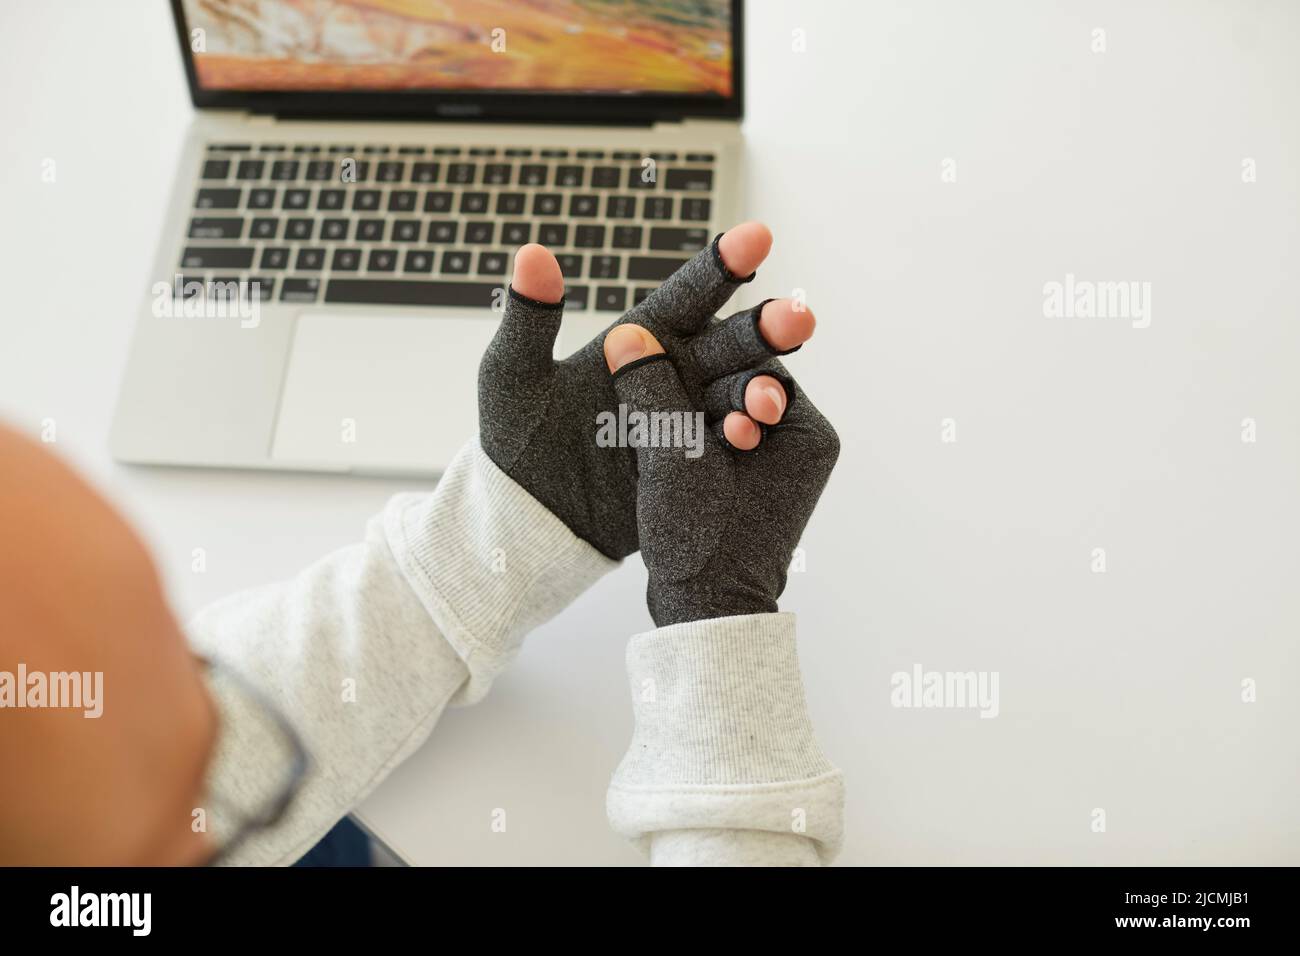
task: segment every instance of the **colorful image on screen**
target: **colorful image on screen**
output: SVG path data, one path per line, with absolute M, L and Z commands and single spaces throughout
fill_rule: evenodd
M 183 0 L 199 85 L 205 89 L 248 91 L 316 91 L 519 90 L 582 93 L 732 94 L 730 0 Z

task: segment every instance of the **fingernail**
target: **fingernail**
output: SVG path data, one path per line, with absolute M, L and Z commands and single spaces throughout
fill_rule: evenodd
M 628 328 L 620 328 L 612 331 L 606 339 L 606 358 L 615 370 L 632 361 L 641 357 L 645 354 L 645 345 L 642 335 L 634 329 Z
M 772 401 L 777 411 L 777 416 L 780 417 L 784 413 L 786 405 L 786 394 L 784 388 L 776 385 L 763 385 L 760 390 L 765 395 Z

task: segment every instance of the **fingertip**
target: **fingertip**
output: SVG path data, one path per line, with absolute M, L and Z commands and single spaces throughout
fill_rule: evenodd
M 664 349 L 652 334 L 640 326 L 632 323 L 620 323 L 608 332 L 604 340 L 603 347 L 608 369 L 612 373 L 632 361 L 646 356 L 663 353 Z
M 725 232 L 719 240 L 718 251 L 725 266 L 737 277 L 746 277 L 751 275 L 766 258 L 770 251 L 773 240 L 771 232 L 765 224 L 755 221 L 749 221 L 735 226 Z
M 807 306 L 789 299 L 774 299 L 763 306 L 758 323 L 759 329 L 765 341 L 776 351 L 784 352 L 795 348 L 812 338 L 816 325 L 815 315 Z
M 757 447 L 761 440 L 762 433 L 758 424 L 746 414 L 739 412 L 731 412 L 725 418 L 723 424 L 723 432 L 727 440 L 732 446 L 741 451 L 750 451 Z
M 546 247 L 535 243 L 529 243 L 519 248 L 515 255 L 512 288 L 519 294 L 543 303 L 558 303 L 564 297 L 564 281 L 557 259 Z
M 745 389 L 745 410 L 752 419 L 767 425 L 775 425 L 781 420 L 787 405 L 787 394 L 785 388 L 780 381 L 769 375 L 758 375 L 749 381 Z

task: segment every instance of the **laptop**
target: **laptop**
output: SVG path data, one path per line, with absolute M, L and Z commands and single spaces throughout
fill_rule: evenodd
M 741 193 L 742 3 L 736 0 L 175 0 L 171 5 L 195 112 L 176 174 L 167 216 L 142 301 L 111 431 L 113 457 L 134 463 L 414 475 L 438 474 L 476 428 L 476 370 L 501 316 L 515 248 L 538 241 L 556 253 L 566 280 L 566 312 L 556 356 L 577 350 L 739 217 Z

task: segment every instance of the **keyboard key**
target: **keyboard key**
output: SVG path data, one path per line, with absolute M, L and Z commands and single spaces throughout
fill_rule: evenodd
M 568 149 L 554 148 L 545 148 L 540 150 L 539 155 L 544 158 L 566 158 L 570 155 Z
M 437 181 L 440 165 L 438 162 L 417 162 L 412 165 L 411 180 L 414 183 L 432 183 Z
M 379 209 L 380 197 L 380 191 L 371 189 L 362 189 L 355 192 L 353 198 L 352 210 L 357 211 L 373 211 Z
M 585 195 L 579 194 L 570 196 L 569 215 L 573 217 L 593 217 L 597 215 L 599 210 L 599 198 L 594 195 Z
M 202 170 L 201 178 L 207 180 L 223 180 L 228 177 L 231 165 L 230 160 L 223 159 L 215 160 L 205 160 Z
M 562 187 L 579 188 L 583 186 L 584 176 L 584 167 L 575 165 L 561 165 L 556 168 L 556 185 Z
M 306 218 L 291 218 L 286 222 L 285 239 L 301 241 L 310 240 L 314 232 L 315 220 Z
M 346 201 L 346 191 L 342 189 L 323 189 L 318 193 L 317 209 L 335 211 L 344 209 Z
M 588 275 L 592 278 L 607 279 L 614 279 L 619 278 L 621 270 L 621 257 L 609 255 L 592 255 L 590 262 Z
M 350 220 L 341 218 L 330 218 L 322 221 L 321 239 L 329 241 L 343 241 L 347 239 Z
M 533 202 L 532 214 L 536 216 L 549 216 L 560 215 L 562 198 L 559 194 L 546 194 L 540 193 L 534 195 Z
M 421 250 L 408 250 L 404 262 L 404 272 L 427 273 L 432 271 L 434 257 L 432 252 Z
M 576 229 L 574 246 L 581 248 L 599 248 L 604 245 L 605 231 L 604 225 L 579 225 Z
M 423 211 L 427 213 L 444 213 L 451 210 L 452 193 L 448 191 L 428 191 L 425 195 L 423 206 Z
M 464 239 L 465 244 L 490 244 L 493 240 L 496 225 L 490 221 L 471 221 L 466 224 Z
M 318 145 L 299 144 L 294 146 L 292 151 L 296 154 L 317 154 L 322 151 L 322 147 Z
M 310 190 L 306 189 L 286 189 L 283 197 L 281 209 L 307 209 L 310 204 Z
M 373 144 L 365 146 L 363 152 L 368 155 L 388 155 L 391 151 L 391 147 L 384 145 Z
M 262 178 L 265 171 L 265 162 L 261 160 L 241 160 L 238 165 L 236 173 L 237 178 L 243 180 L 254 180 Z
M 471 147 L 468 151 L 469 156 L 482 157 L 493 157 L 497 155 L 497 149 L 494 147 Z
M 533 150 L 529 148 L 522 148 L 515 147 L 504 149 L 504 155 L 508 157 L 523 158 L 533 157 Z
M 695 252 L 705 247 L 709 241 L 708 230 L 700 228 L 653 227 L 650 232 L 649 249 L 659 251 L 672 251 Z
M 300 248 L 295 259 L 295 269 L 301 271 L 318 271 L 324 267 L 325 256 L 324 250 L 316 248 Z
M 638 160 L 642 158 L 642 153 L 635 151 L 622 150 L 612 152 L 611 158 L 617 160 Z
M 484 167 L 483 183 L 491 185 L 508 185 L 511 181 L 512 168 L 510 164 L 498 163 L 491 163 Z
M 566 284 L 564 297 L 565 309 L 570 311 L 581 310 L 587 310 L 589 301 L 589 287 L 584 285 L 570 285 Z
M 445 244 L 454 243 L 458 234 L 458 223 L 454 221 L 434 221 L 429 223 L 427 242 L 432 243 L 441 243 Z
M 602 311 L 623 311 L 626 306 L 626 288 L 621 286 L 601 286 L 596 289 L 595 302 L 595 308 Z
M 299 161 L 295 160 L 277 160 L 272 165 L 270 178 L 275 181 L 293 181 L 297 179 L 300 167 Z
M 505 273 L 508 256 L 505 252 L 482 252 L 479 256 L 477 271 L 479 275 L 501 275 Z
M 336 249 L 333 254 L 330 268 L 334 271 L 358 271 L 361 260 L 361 252 L 356 249 Z
M 687 259 L 659 257 L 647 257 L 633 256 L 628 259 L 628 279 L 638 280 L 661 281 L 668 277 L 687 261 Z
M 334 164 L 332 160 L 312 160 L 307 164 L 305 178 L 309 181 L 327 181 L 333 178 L 334 172 Z
M 613 230 L 612 243 L 613 248 L 622 249 L 639 249 L 641 245 L 643 230 L 641 226 L 615 226 Z
M 495 212 L 499 215 L 519 215 L 524 213 L 526 196 L 522 193 L 503 193 L 498 194 Z
M 713 184 L 713 173 L 712 169 L 684 168 L 679 167 L 667 171 L 665 178 L 665 188 L 672 190 L 699 191 L 711 191 Z
M 411 145 L 407 145 L 398 147 L 398 153 L 401 155 L 424 155 L 427 151 L 426 147 Z
M 357 221 L 356 236 L 356 241 L 371 242 L 383 241 L 386 223 L 384 219 L 362 219 Z
M 462 214 L 483 214 L 488 211 L 489 201 L 489 194 L 485 192 L 466 192 L 461 195 L 459 210 Z
M 548 177 L 548 169 L 545 165 L 535 164 L 524 164 L 520 166 L 519 179 L 519 184 L 526 186 L 546 186 Z
M 459 156 L 462 152 L 461 148 L 449 146 L 437 146 L 433 148 L 433 154 L 443 156 Z
M 289 259 L 289 250 L 285 248 L 265 248 L 261 254 L 259 268 L 264 270 L 271 269 L 282 269 L 287 268 Z
M 187 246 L 184 250 L 181 259 L 182 268 L 203 269 L 221 268 L 226 269 L 249 269 L 252 264 L 254 251 L 252 248 Z
M 576 152 L 577 159 L 603 159 L 607 156 L 604 150 L 583 149 Z
M 259 151 L 265 153 L 285 152 L 287 148 L 285 144 L 276 144 L 264 143 L 259 145 Z
M 593 167 L 591 185 L 595 188 L 617 188 L 620 180 L 620 172 L 618 167 L 602 166 Z
M 328 148 L 328 152 L 331 154 L 353 154 L 357 152 L 356 146 L 352 145 L 333 145 Z
M 500 287 L 500 283 L 452 282 L 421 280 L 339 278 L 330 280 L 326 288 L 325 301 L 330 303 L 473 307 L 486 309 L 491 307 Z
M 564 253 L 556 256 L 559 265 L 563 276 L 566 278 L 580 278 L 582 274 L 583 256 L 578 254 Z
M 638 286 L 634 289 L 633 300 L 633 304 L 637 305 L 644 301 L 649 295 L 655 291 L 655 287 Z
M 419 220 L 396 220 L 393 225 L 392 240 L 396 242 L 418 242 L 421 230 L 421 224 Z
M 248 295 L 259 300 L 272 300 L 275 282 L 272 277 L 258 276 L 244 280 L 246 290 Z
M 691 221 L 708 221 L 711 210 L 711 201 L 705 198 L 683 197 L 681 203 L 680 216 L 682 220 Z
M 315 302 L 318 296 L 321 281 L 317 278 L 286 278 L 283 282 L 281 288 L 280 301 L 290 302 L 309 303 Z
M 251 209 L 268 209 L 273 208 L 277 194 L 277 190 L 273 188 L 260 187 L 251 189 L 250 188 L 247 207 Z
M 371 251 L 368 258 L 367 267 L 370 272 L 391 272 L 396 270 L 398 256 L 397 251 L 377 249 Z
M 416 205 L 417 193 L 412 190 L 394 190 L 389 194 L 388 211 L 393 212 L 414 212 Z
M 672 218 L 673 200 L 668 197 L 657 196 L 646 198 L 643 205 L 643 218 L 650 220 L 667 220 Z
M 259 239 L 273 239 L 278 235 L 279 219 L 264 218 L 255 218 L 252 222 L 250 230 L 250 238 Z
M 191 220 L 188 237 L 192 239 L 239 239 L 242 233 L 244 221 L 243 217 L 224 217 L 220 218 L 196 217 Z
M 693 153 L 686 153 L 685 160 L 692 163 L 713 163 L 715 160 L 715 155 L 712 153 L 697 152 Z
M 657 169 L 653 167 L 643 167 L 639 166 L 627 168 L 626 188 L 640 190 L 656 189 L 657 185 Z
M 557 223 L 544 223 L 539 226 L 538 242 L 547 246 L 564 246 L 568 244 L 568 238 L 569 228 L 567 224 Z
M 234 143 L 229 144 L 209 144 L 209 151 L 235 152 L 249 152 L 252 148 L 250 144 Z
M 242 190 L 238 188 L 203 188 L 198 191 L 194 204 L 197 209 L 234 209 L 238 207 L 242 194 Z
M 377 164 L 376 177 L 377 181 L 387 183 L 399 183 L 405 179 L 406 165 L 405 161 L 384 161 Z
M 635 217 L 636 201 L 635 197 L 627 196 L 609 196 L 606 205 L 606 218 L 631 218 Z
M 649 154 L 651 158 L 658 162 L 676 162 L 678 159 L 678 154 L 675 152 L 668 152 L 654 151 Z
M 531 224 L 526 222 L 509 222 L 503 224 L 501 240 L 503 245 L 516 246 L 524 244 L 530 241 L 531 233 Z
M 340 180 L 347 184 L 366 182 L 369 178 L 371 163 L 367 160 L 357 160 L 351 157 L 345 157 L 340 163 Z
M 453 184 L 473 184 L 476 180 L 477 168 L 475 164 L 463 162 L 449 163 L 447 174 L 447 182 Z
M 469 271 L 470 261 L 469 252 L 449 251 L 443 254 L 442 263 L 442 272 L 446 274 L 464 274 Z

